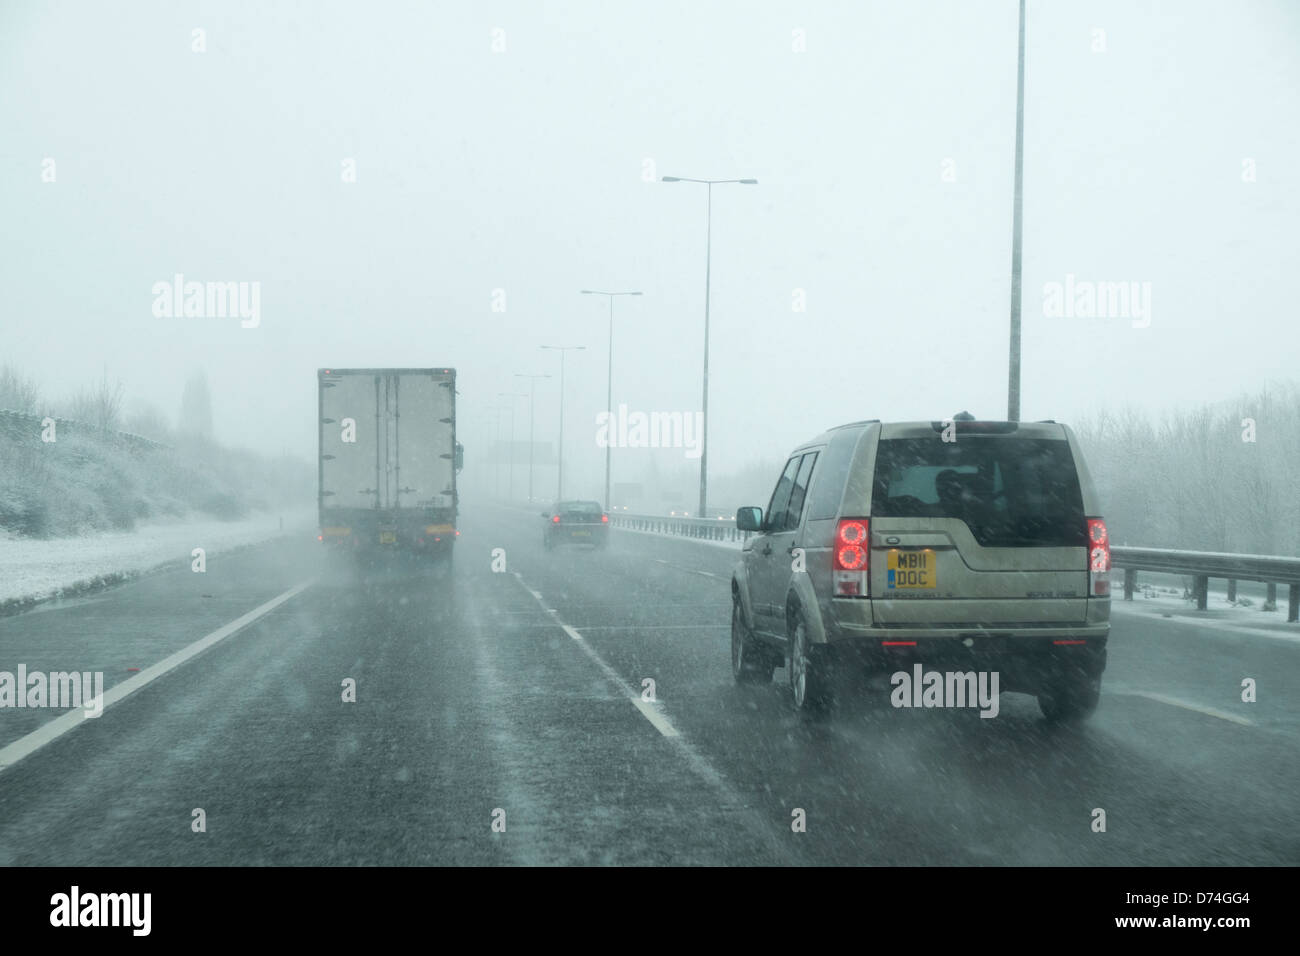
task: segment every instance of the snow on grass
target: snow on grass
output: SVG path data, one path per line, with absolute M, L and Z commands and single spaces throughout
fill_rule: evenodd
M 26 604 L 135 575 L 170 562 L 189 562 L 194 548 L 203 547 L 207 556 L 264 541 L 285 534 L 314 534 L 316 515 L 315 509 L 284 510 L 281 531 L 281 513 L 260 513 L 234 522 L 210 519 L 138 525 L 135 531 L 102 533 L 80 537 L 53 539 L 32 539 L 0 535 L 0 605 Z

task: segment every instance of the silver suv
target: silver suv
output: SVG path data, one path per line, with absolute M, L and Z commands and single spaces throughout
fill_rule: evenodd
M 1055 422 L 976 421 L 964 412 L 950 420 L 900 423 L 860 422 L 831 429 L 796 449 L 785 464 L 767 508 L 739 508 L 736 527 L 752 532 L 732 578 L 732 668 L 737 683 L 769 683 L 776 666 L 787 666 L 796 709 L 824 713 L 849 686 L 854 673 L 911 671 L 919 664 L 998 673 L 1000 689 L 1034 694 L 1049 721 L 1087 717 L 1097 705 L 1106 656 L 1110 605 L 1110 544 L 1091 480 L 1071 429 Z

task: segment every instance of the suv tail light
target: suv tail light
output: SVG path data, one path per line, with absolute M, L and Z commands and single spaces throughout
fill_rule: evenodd
M 1110 596 L 1111 551 L 1107 528 L 1102 518 L 1087 518 L 1089 557 L 1089 596 Z
M 833 596 L 845 598 L 869 597 L 868 585 L 869 545 L 869 518 L 845 518 L 838 521 L 832 548 L 833 570 Z
M 601 519 L 602 523 L 608 523 L 609 519 L 607 514 L 602 514 Z

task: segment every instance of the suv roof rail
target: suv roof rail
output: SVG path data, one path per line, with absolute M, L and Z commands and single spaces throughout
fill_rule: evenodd
M 878 423 L 882 420 L 879 419 L 869 419 L 848 423 L 832 427 L 827 431 L 837 430 L 854 427 L 866 424 Z

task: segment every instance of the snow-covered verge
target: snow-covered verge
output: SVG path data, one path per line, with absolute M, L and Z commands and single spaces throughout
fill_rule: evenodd
M 203 519 L 137 525 L 132 532 L 108 532 L 78 537 L 40 540 L 0 534 L 0 612 L 121 581 L 162 565 L 189 561 L 194 548 L 203 548 L 206 556 L 261 542 L 285 534 L 314 534 L 317 516 L 313 508 L 296 508 L 273 513 L 263 512 L 235 521 Z

